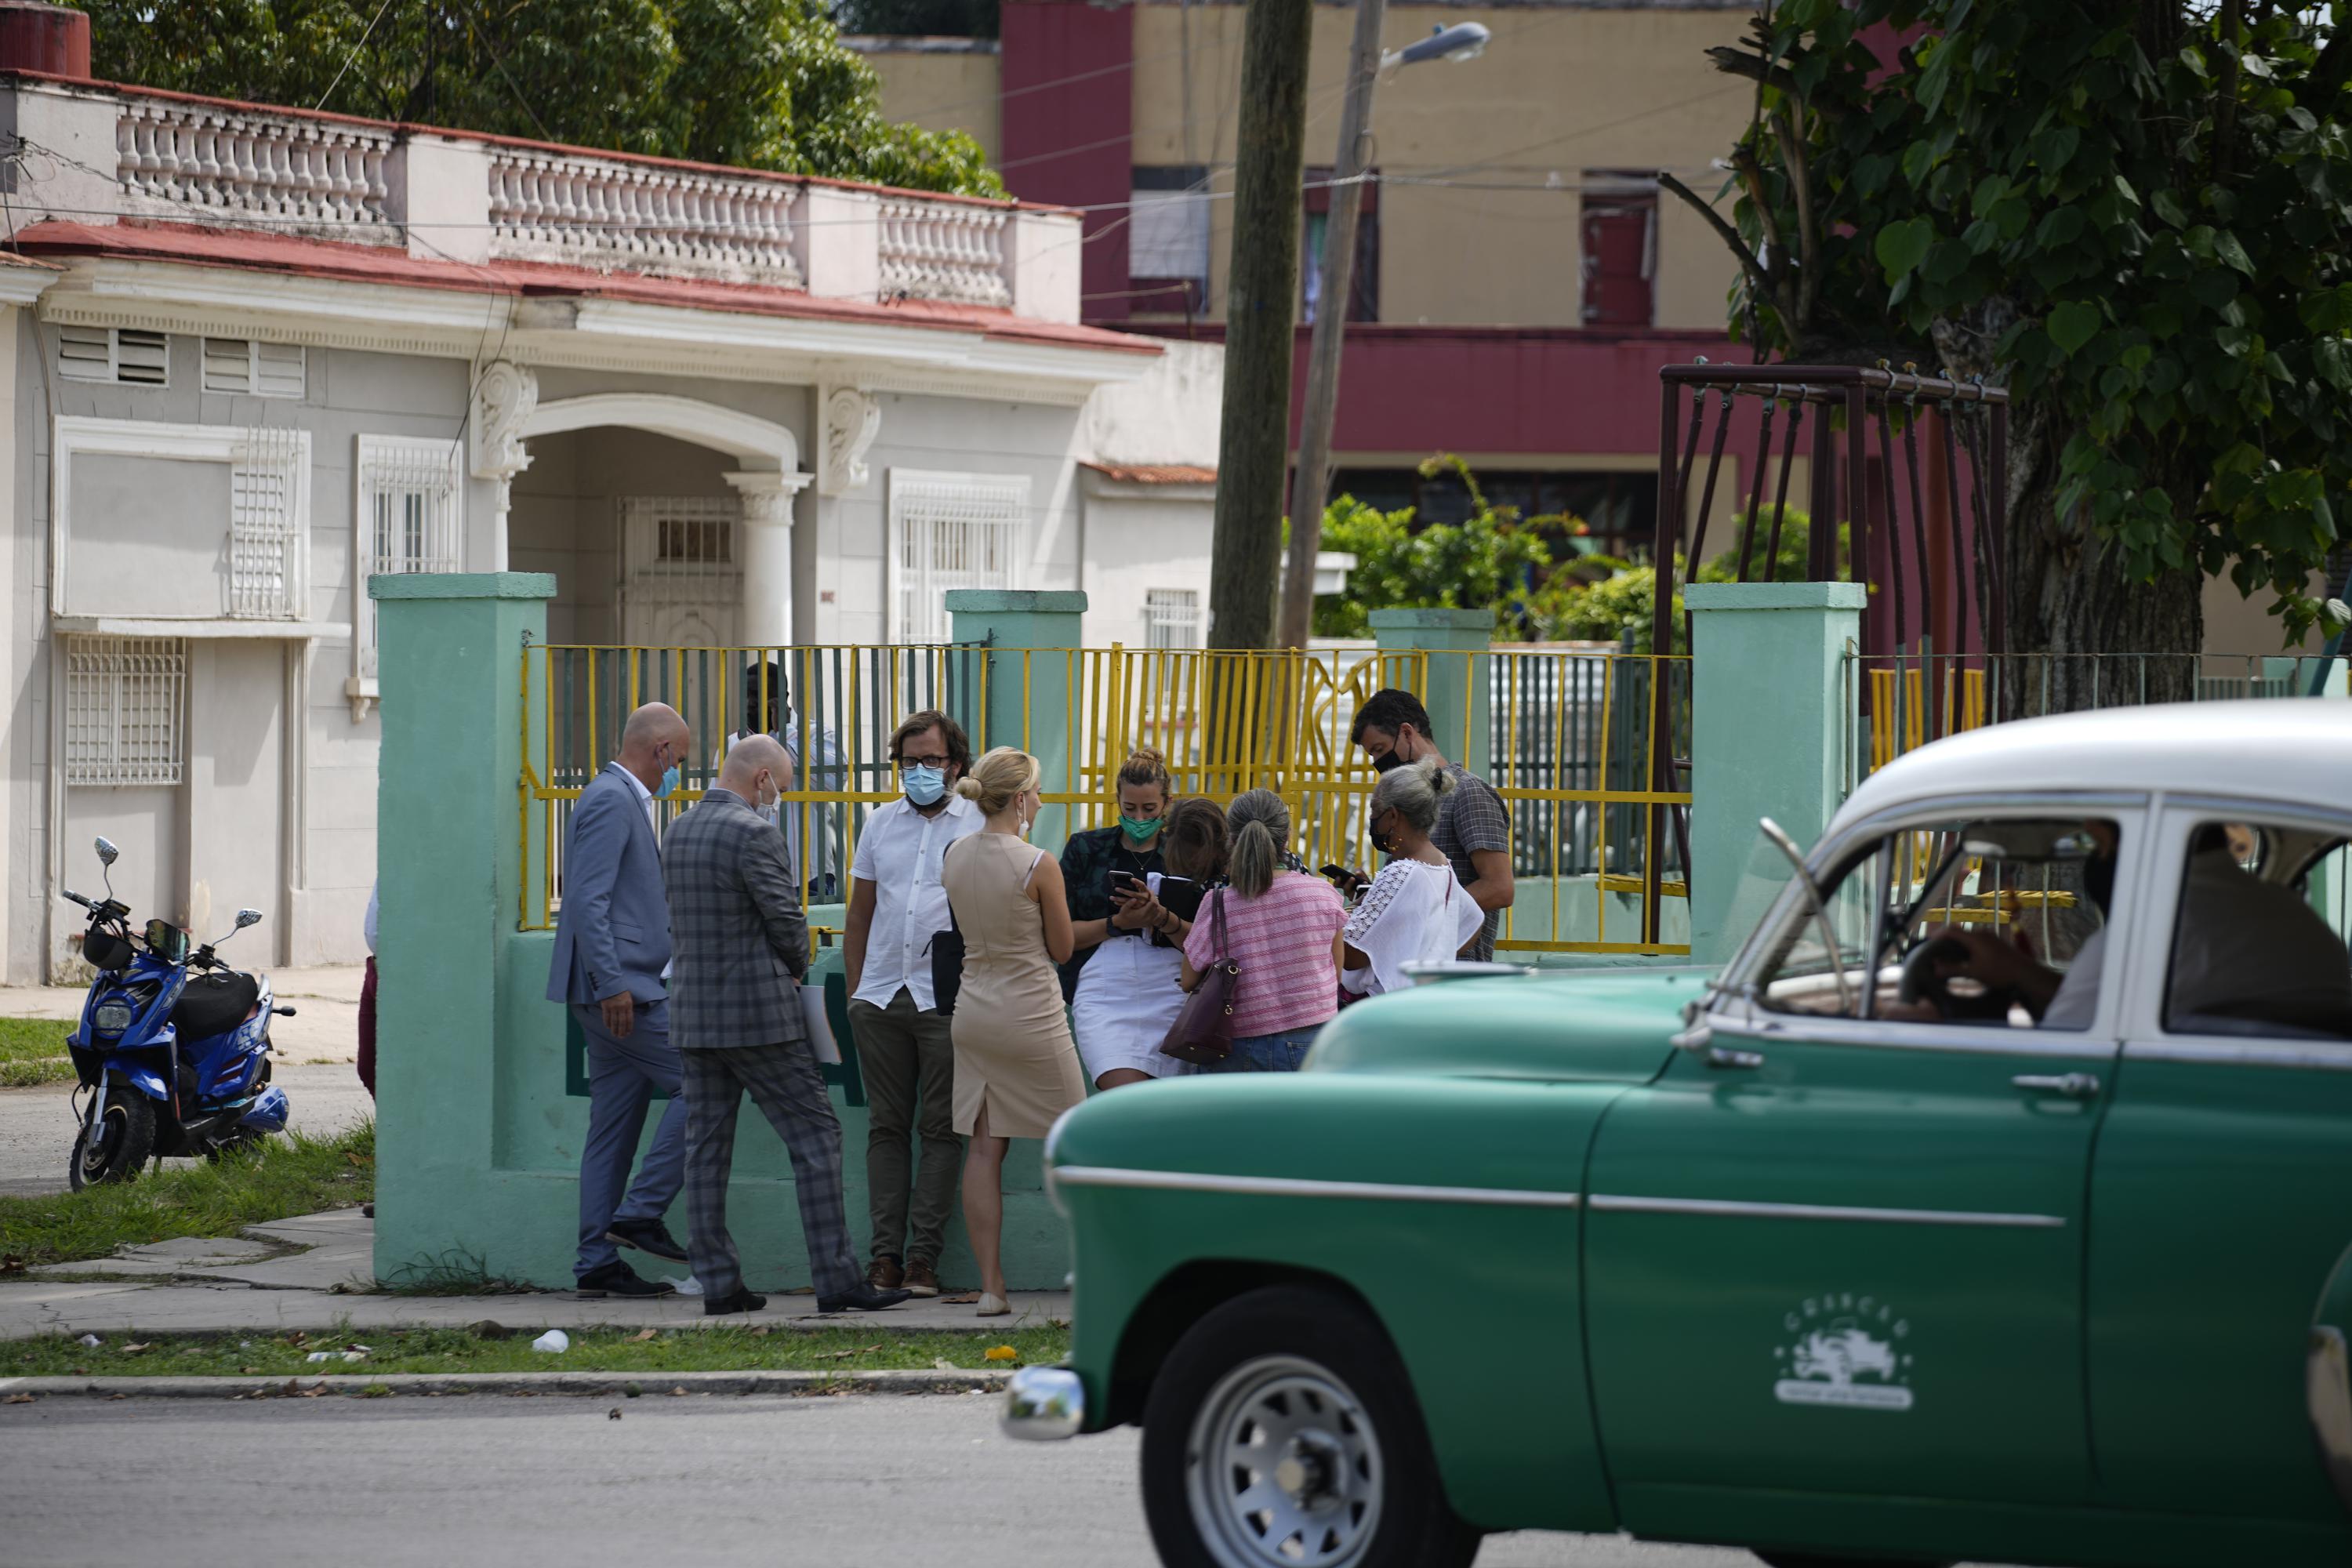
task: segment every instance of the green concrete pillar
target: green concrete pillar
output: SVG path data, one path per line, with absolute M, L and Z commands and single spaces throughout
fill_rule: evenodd
M 1847 692 L 1843 660 L 1859 637 L 1867 586 L 1851 583 L 1689 584 L 1683 595 L 1693 626 L 1692 948 L 1695 962 L 1719 964 L 1746 937 L 1762 910 L 1739 896 L 1762 816 L 1771 816 L 1801 847 L 1810 849 L 1842 801 Z
M 1490 649 L 1494 622 L 1492 610 L 1427 607 L 1372 610 L 1368 616 L 1379 648 L 1382 655 L 1417 651 L 1428 654 L 1427 673 L 1422 694 L 1434 730 L 1431 739 L 1444 755 L 1484 776 L 1491 773 L 1488 695 L 1483 686 L 1486 661 L 1480 657 Z
M 522 1268 L 503 1238 L 511 1218 L 493 1188 L 501 1057 L 499 1028 L 507 949 L 518 933 L 522 826 L 516 794 L 522 763 L 520 660 L 527 640 L 545 640 L 545 604 L 557 591 L 552 574 L 509 574 L 376 575 L 368 584 L 379 613 L 382 731 L 378 813 L 380 933 L 376 1274 L 390 1282 L 439 1271 L 517 1272 Z M 559 1251 L 569 1253 L 570 1237 L 558 1232 Z
M 1083 591 L 950 590 L 945 596 L 956 644 L 984 644 L 988 658 L 984 715 L 961 715 L 977 752 L 1001 745 L 1017 746 L 1040 759 L 1046 795 L 1077 795 L 1085 789 L 1072 732 L 1083 675 L 1079 650 L 1087 596 Z M 1067 835 L 1070 814 L 1066 804 L 1048 804 L 1031 833 L 1031 841 L 1057 854 Z

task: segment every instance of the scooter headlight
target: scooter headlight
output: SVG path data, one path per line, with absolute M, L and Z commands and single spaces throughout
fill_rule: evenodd
M 129 1003 L 118 997 L 102 1003 L 93 1012 L 93 1023 L 98 1030 L 107 1035 L 120 1035 L 131 1026 L 134 1016 L 133 1011 Z

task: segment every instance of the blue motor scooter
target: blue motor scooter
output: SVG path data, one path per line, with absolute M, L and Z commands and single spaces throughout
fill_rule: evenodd
M 113 898 L 110 872 L 107 898 L 97 902 L 68 890 L 63 896 L 91 912 L 81 953 L 98 972 L 68 1047 L 82 1090 L 91 1091 L 79 1115 L 68 1180 L 76 1192 L 95 1183 L 131 1181 L 153 1156 L 213 1154 L 283 1130 L 289 1113 L 286 1093 L 270 1083 L 269 1029 L 273 1016 L 294 1016 L 294 1008 L 276 1006 L 268 981 L 228 968 L 208 942 L 191 951 L 189 932 L 157 919 L 135 935 L 129 925 L 130 908 Z M 100 837 L 95 850 L 106 868 L 119 858 L 115 846 Z M 259 910 L 239 910 L 236 931 L 259 922 Z

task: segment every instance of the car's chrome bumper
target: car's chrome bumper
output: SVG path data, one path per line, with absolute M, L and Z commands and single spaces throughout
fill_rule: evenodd
M 1085 1426 L 1085 1388 L 1076 1373 L 1064 1367 L 1023 1367 L 1013 1373 L 1008 1384 L 1001 1423 L 1003 1431 L 1011 1437 L 1032 1441 L 1065 1440 L 1078 1435 Z

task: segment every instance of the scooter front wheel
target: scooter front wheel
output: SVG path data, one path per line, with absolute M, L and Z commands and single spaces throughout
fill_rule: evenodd
M 106 1102 L 102 1122 L 94 1129 L 87 1116 L 73 1145 L 68 1181 L 74 1192 L 100 1183 L 124 1183 L 134 1180 L 153 1154 L 158 1129 L 152 1103 L 143 1097 L 128 1090 Z

